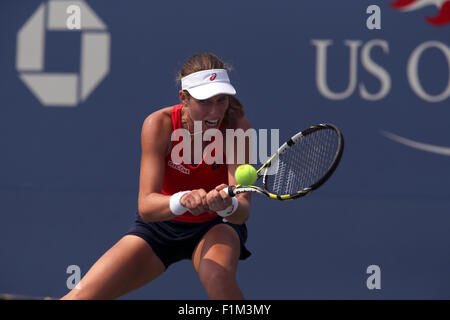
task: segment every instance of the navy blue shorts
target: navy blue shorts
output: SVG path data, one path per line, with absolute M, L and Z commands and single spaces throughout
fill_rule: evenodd
M 245 246 L 247 238 L 247 229 L 245 224 L 241 225 L 232 224 L 228 222 L 223 222 L 223 217 L 218 217 L 214 220 L 202 223 L 188 223 L 169 220 L 169 221 L 145 223 L 137 212 L 135 223 L 125 235 L 135 235 L 140 237 L 146 241 L 163 263 L 167 269 L 171 264 L 184 259 L 191 259 L 195 248 L 204 235 L 214 226 L 218 224 L 223 223 L 230 225 L 238 234 L 240 241 L 240 255 L 239 259 L 244 260 L 252 254 Z

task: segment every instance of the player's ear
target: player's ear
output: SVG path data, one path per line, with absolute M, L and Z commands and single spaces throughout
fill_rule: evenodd
M 183 90 L 179 90 L 179 94 L 180 102 L 181 102 L 183 103 L 186 98 L 184 93 Z
M 188 92 L 183 90 L 180 90 L 179 92 L 180 102 L 184 104 L 186 104 L 188 101 L 190 97 L 190 96 Z

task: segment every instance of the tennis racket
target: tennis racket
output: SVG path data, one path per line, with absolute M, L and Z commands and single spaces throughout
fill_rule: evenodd
M 262 187 L 254 185 L 245 186 L 243 185 L 233 185 L 222 190 L 226 192 L 232 197 L 243 192 L 255 192 L 266 196 L 275 200 L 293 200 L 304 196 L 319 188 L 331 177 L 338 165 L 342 156 L 344 145 L 344 139 L 340 130 L 335 126 L 331 124 L 319 124 L 297 133 L 282 145 L 279 148 L 257 171 L 258 177 L 257 181 L 262 180 Z

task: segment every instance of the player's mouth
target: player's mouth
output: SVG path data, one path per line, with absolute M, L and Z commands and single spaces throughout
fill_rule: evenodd
M 206 127 L 211 128 L 215 128 L 219 125 L 220 121 L 220 119 L 214 119 L 212 120 L 205 120 L 205 123 Z

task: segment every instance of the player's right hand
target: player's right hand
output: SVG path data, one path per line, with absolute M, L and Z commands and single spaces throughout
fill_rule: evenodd
M 181 205 L 182 205 L 188 209 L 193 215 L 198 215 L 209 210 L 206 199 L 207 193 L 204 189 L 196 189 L 184 195 L 180 200 Z

